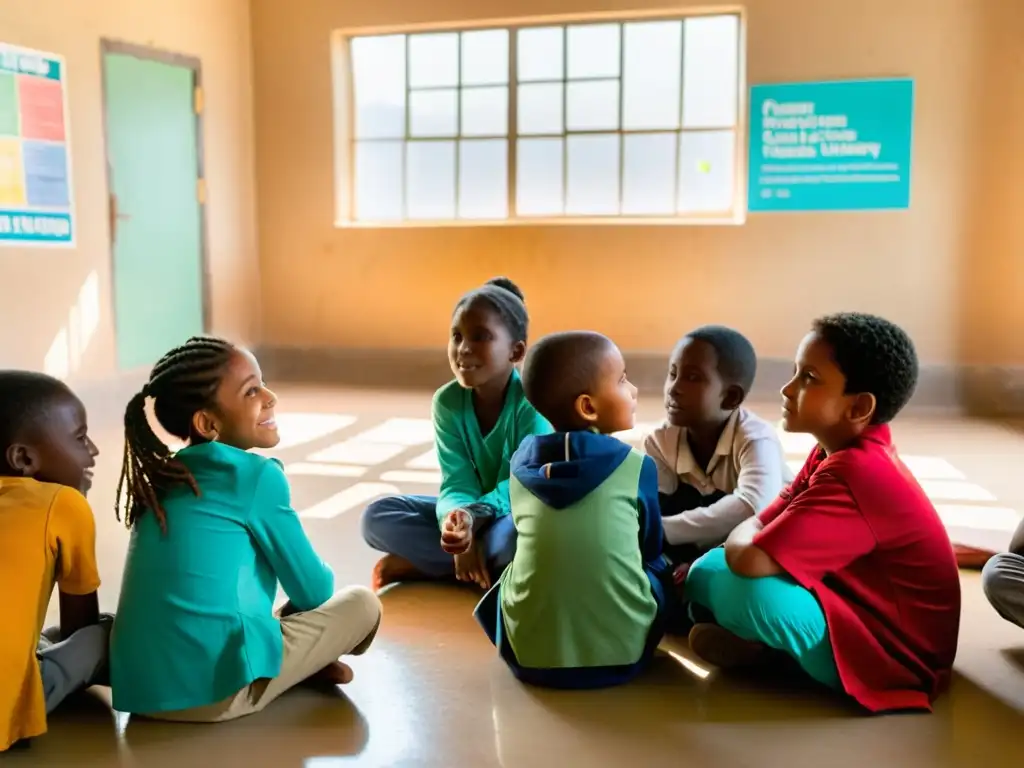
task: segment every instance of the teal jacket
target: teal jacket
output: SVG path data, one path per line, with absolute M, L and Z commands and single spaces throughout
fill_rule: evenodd
M 504 405 L 496 425 L 487 435 L 483 435 L 475 414 L 471 390 L 463 388 L 454 380 L 437 391 L 432 401 L 432 417 L 442 480 L 436 512 L 439 523 L 454 509 L 480 504 L 490 507 L 495 517 L 505 516 L 510 512 L 509 491 L 510 460 L 524 438 L 533 435 L 551 433 L 551 427 L 526 399 L 518 371 L 513 370 L 506 393 Z
M 197 496 L 186 486 L 175 487 L 162 499 L 167 518 L 167 535 L 162 534 L 154 515 L 147 512 L 138 519 L 132 531 L 111 643 L 111 680 L 114 709 L 132 713 L 154 713 L 187 709 L 219 702 L 260 678 L 273 678 L 280 673 L 283 645 L 279 622 L 272 612 L 278 584 L 299 611 L 316 608 L 334 595 L 334 574 L 315 552 L 291 504 L 289 483 L 278 461 L 217 443 L 185 448 L 176 455 L 191 469 L 202 494 Z

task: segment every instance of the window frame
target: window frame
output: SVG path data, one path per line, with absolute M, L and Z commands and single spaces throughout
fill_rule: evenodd
M 653 225 L 660 226 L 733 226 L 745 224 L 747 209 L 747 145 L 746 12 L 742 6 L 642 12 L 611 12 L 528 18 L 340 29 L 332 34 L 332 58 L 335 156 L 334 175 L 336 228 L 401 229 L 469 227 Z M 734 132 L 733 177 L 733 205 L 729 211 L 690 214 L 518 215 L 516 210 L 517 144 L 520 139 L 560 138 L 563 143 L 563 203 L 567 203 L 568 136 L 578 135 L 612 135 L 619 139 L 619 201 L 621 206 L 625 171 L 625 136 L 723 132 Z M 623 129 L 625 35 L 624 25 L 633 22 L 681 21 L 684 39 L 686 19 L 735 15 L 738 27 L 737 50 L 736 119 L 732 126 L 685 128 L 641 129 Z M 407 147 L 414 142 L 450 141 L 455 146 L 454 189 L 456 212 L 459 198 L 459 141 L 468 140 L 504 140 L 506 144 L 507 217 L 499 218 L 412 219 L 405 217 L 393 220 L 360 220 L 356 218 L 356 147 L 358 142 L 402 142 L 404 200 Z M 355 130 L 356 108 L 351 42 L 354 38 L 405 34 L 405 102 L 404 129 L 402 137 L 357 139 Z M 568 26 L 619 24 L 619 72 L 616 77 L 570 78 L 568 71 Z M 459 77 L 456 86 L 418 88 L 410 86 L 410 37 L 416 34 L 457 34 Z M 615 80 L 619 85 L 618 128 L 611 130 L 569 130 L 567 123 L 568 83 Z M 508 32 L 508 79 L 504 84 L 462 84 L 462 33 L 501 29 Z M 560 80 L 518 80 L 518 32 L 527 28 L 562 27 L 562 71 Z M 562 133 L 518 134 L 518 86 L 536 83 L 562 84 Z M 462 135 L 462 95 L 465 89 L 507 87 L 507 131 L 504 136 Z M 444 137 L 415 137 L 411 135 L 410 93 L 443 89 L 456 90 L 456 134 Z M 685 43 L 681 52 L 680 111 L 685 99 Z M 678 195 L 679 158 L 676 154 L 674 195 Z

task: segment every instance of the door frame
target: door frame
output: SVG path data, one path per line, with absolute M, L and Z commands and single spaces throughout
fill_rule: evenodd
M 100 38 L 101 99 L 107 198 L 110 277 L 109 282 L 111 312 L 114 328 L 116 358 L 117 330 L 115 231 L 112 202 L 113 198 L 112 163 L 110 153 L 110 135 L 108 123 L 108 97 L 105 65 L 107 54 L 120 54 L 146 61 L 154 61 L 190 70 L 192 74 L 193 92 L 193 110 L 197 160 L 196 175 L 196 190 L 200 221 L 200 284 L 203 333 L 209 333 L 212 319 L 212 304 L 210 291 L 211 277 L 209 254 L 207 211 L 208 193 L 204 194 L 202 199 L 198 199 L 200 183 L 206 187 L 205 176 L 204 105 L 197 109 L 195 103 L 196 94 L 203 94 L 201 60 L 196 57 L 109 38 Z

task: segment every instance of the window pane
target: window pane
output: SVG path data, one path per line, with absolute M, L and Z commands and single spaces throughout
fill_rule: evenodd
M 453 219 L 455 215 L 455 141 L 430 141 L 426 142 L 409 142 L 407 146 L 406 184 L 407 198 L 407 218 L 412 219 Z
M 460 142 L 459 181 L 459 217 L 465 219 L 504 219 L 508 217 L 507 139 L 469 140 Z
M 563 130 L 563 84 L 527 84 L 518 86 L 517 121 L 519 134 L 561 134 Z
M 567 27 L 568 57 L 568 78 L 615 77 L 619 75 L 620 59 L 620 24 L 591 24 L 571 26 Z
M 683 103 L 683 126 L 692 128 L 713 127 L 733 127 L 737 121 L 739 24 L 737 16 L 712 16 L 685 20 Z
M 675 214 L 675 178 L 677 134 L 673 133 L 628 135 L 624 137 L 624 164 L 622 213 L 627 214 Z
M 355 38 L 351 41 L 355 110 L 355 133 L 357 138 L 400 138 L 405 134 L 405 35 Z
M 414 88 L 421 87 L 456 86 L 458 82 L 458 43 L 459 35 L 454 33 L 413 35 L 409 37 L 409 85 Z
M 680 111 L 682 28 L 681 22 L 628 23 L 624 28 L 624 91 L 623 128 L 633 130 L 678 128 Z
M 561 215 L 563 211 L 563 140 L 559 138 L 542 138 L 540 139 L 520 139 L 517 144 L 517 196 L 516 200 L 517 214 L 521 216 Z
M 619 213 L 619 156 L 620 136 L 616 135 L 569 136 L 567 140 L 568 162 L 566 211 L 570 214 L 589 215 L 604 215 Z
M 355 154 L 355 219 L 363 221 L 398 220 L 402 218 L 402 141 L 389 142 L 357 142 Z
M 504 29 L 467 32 L 462 33 L 461 82 L 465 85 L 503 84 L 508 82 L 509 66 L 509 31 Z
M 457 90 L 445 90 L 412 91 L 409 95 L 410 121 L 410 135 L 416 137 L 448 137 L 455 136 L 457 132 Z
M 602 81 L 570 82 L 567 86 L 568 90 L 566 126 L 568 130 L 613 130 L 619 128 L 619 80 L 606 80 Z
M 462 104 L 461 109 L 461 133 L 467 136 L 506 136 L 508 132 L 508 87 L 470 88 L 461 91 Z
M 735 173 L 735 135 L 733 131 L 682 133 L 680 139 L 679 190 L 678 210 L 682 213 L 707 212 L 727 212 L 733 208 Z
M 518 49 L 517 75 L 520 81 L 535 80 L 561 80 L 563 76 L 563 53 L 564 31 L 563 27 L 521 29 L 517 31 Z

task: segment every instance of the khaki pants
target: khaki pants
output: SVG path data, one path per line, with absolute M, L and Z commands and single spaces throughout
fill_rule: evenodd
M 273 700 L 346 654 L 361 654 L 370 646 L 380 622 L 383 607 L 374 593 L 363 587 L 354 586 L 341 590 L 317 609 L 287 616 L 280 621 L 283 638 L 283 658 L 279 675 L 273 679 L 261 678 L 221 702 L 191 709 L 145 715 L 154 719 L 184 722 L 217 722 L 231 720 L 261 711 Z

